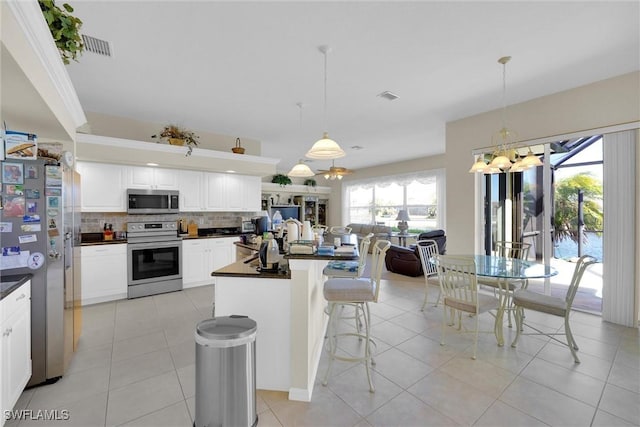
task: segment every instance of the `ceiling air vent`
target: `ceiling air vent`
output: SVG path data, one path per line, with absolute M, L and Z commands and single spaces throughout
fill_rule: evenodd
M 83 34 L 82 37 L 85 48 L 85 51 L 92 52 L 101 55 L 111 57 L 112 55 L 112 51 L 109 42 L 89 36 Z
M 389 91 L 385 91 L 381 93 L 376 96 L 383 98 L 392 101 L 399 98 L 399 96 Z

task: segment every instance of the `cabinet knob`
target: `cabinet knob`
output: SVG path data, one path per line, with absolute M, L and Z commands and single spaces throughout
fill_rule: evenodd
M 12 332 L 12 328 L 7 328 L 3 334 L 3 336 L 9 336 Z

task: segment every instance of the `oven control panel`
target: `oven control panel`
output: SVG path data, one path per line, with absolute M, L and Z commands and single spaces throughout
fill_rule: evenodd
M 127 232 L 146 232 L 150 233 L 166 231 L 177 231 L 177 223 L 172 221 L 164 221 L 160 222 L 136 222 L 127 224 Z

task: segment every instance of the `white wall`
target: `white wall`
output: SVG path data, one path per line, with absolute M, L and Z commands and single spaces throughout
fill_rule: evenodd
M 183 123 L 156 123 L 139 121 L 127 118 L 92 112 L 86 112 L 87 120 L 87 127 L 84 131 L 90 134 L 142 141 L 156 142 L 156 140 L 150 136 L 161 132 L 165 124 L 176 124 L 182 127 Z M 200 137 L 198 147 L 201 148 L 222 151 L 231 152 L 231 148 L 235 146 L 236 137 L 240 137 L 241 141 L 241 146 L 245 148 L 245 154 L 261 156 L 261 142 L 243 137 L 239 135 L 235 136 L 224 135 L 201 131 L 197 129 L 190 129 Z
M 635 72 L 574 89 L 543 97 L 508 107 L 508 126 L 519 134 L 521 140 L 533 140 L 580 132 L 591 136 L 590 130 L 640 121 L 640 72 Z M 476 236 L 474 226 L 475 198 L 475 175 L 467 173 L 473 161 L 472 150 L 491 146 L 491 136 L 501 127 L 501 110 L 496 110 L 448 123 L 446 130 L 446 151 L 444 163 L 446 168 L 447 198 L 447 246 L 450 253 L 461 253 L 468 250 L 480 236 Z

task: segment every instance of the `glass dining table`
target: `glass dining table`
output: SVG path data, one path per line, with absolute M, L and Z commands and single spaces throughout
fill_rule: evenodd
M 554 267 L 531 261 L 514 258 L 507 258 L 489 255 L 473 255 L 476 266 L 476 275 L 482 277 L 488 277 L 498 279 L 499 287 L 500 309 L 496 316 L 496 328 L 502 328 L 501 324 L 504 312 L 508 307 L 510 303 L 509 286 L 509 281 L 545 278 L 554 276 L 559 273 Z M 501 337 L 498 341 L 498 345 L 503 346 L 503 341 Z

